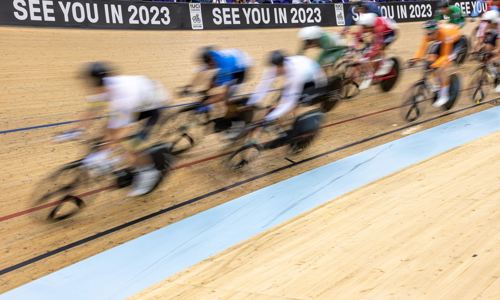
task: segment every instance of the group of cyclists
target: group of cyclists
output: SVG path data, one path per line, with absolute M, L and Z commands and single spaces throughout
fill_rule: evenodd
M 263 124 L 277 123 L 297 108 L 301 97 L 305 92 L 325 87 L 335 72 L 334 66 L 354 47 L 360 55 L 357 59 L 362 65 L 362 77 L 359 90 L 367 89 L 371 84 L 373 77 L 386 74 L 392 69 L 392 61 L 385 58 L 386 49 L 398 38 L 398 28 L 395 22 L 383 17 L 374 2 L 360 2 L 355 6 L 359 16 L 357 23 L 359 30 L 346 28 L 338 33 L 330 33 L 317 26 L 311 26 L 300 29 L 298 37 L 304 42 L 296 55 L 290 55 L 280 50 L 273 51 L 269 56 L 266 70 L 262 73 L 260 82 L 244 105 L 248 107 L 261 107 L 275 80 L 282 77 L 284 81 L 279 98 L 262 120 L 252 120 Z M 133 167 L 136 173 L 129 196 L 142 196 L 152 191 L 160 176 L 149 157 L 143 154 L 143 147 L 151 133 L 152 128 L 158 123 L 163 113 L 162 109 L 170 100 L 167 93 L 161 84 L 144 76 L 133 76 L 117 74 L 108 64 L 98 62 L 89 64 L 83 76 L 88 82 L 91 108 L 86 112 L 85 119 L 90 120 L 99 115 L 106 109 L 109 115 L 104 135 L 106 142 L 102 150 L 87 157 L 84 162 L 90 166 L 107 166 L 120 150 L 125 164 Z M 198 113 L 207 112 L 220 103 L 227 110 L 226 116 L 233 112 L 232 102 L 243 84 L 253 63 L 249 55 L 238 49 L 219 49 L 211 46 L 202 48 L 198 56 L 200 67 L 191 82 L 181 89 L 180 94 L 187 95 L 195 91 L 200 92 L 199 79 L 208 71 L 215 73 L 202 89 L 203 97 L 196 109 Z M 440 107 L 448 101 L 448 74 L 459 50 L 463 48 L 464 38 L 461 29 L 466 21 L 459 7 L 443 2 L 435 19 L 424 22 L 424 38 L 413 59 L 409 61 L 410 66 L 422 60 L 427 69 L 434 71 L 440 85 L 438 99 L 433 105 Z M 497 8 L 493 5 L 482 15 L 473 49 L 485 48 L 489 52 L 496 53 L 497 28 L 500 18 Z M 317 59 L 308 58 L 303 52 L 315 47 L 321 51 Z M 235 119 L 228 126 L 233 129 L 242 129 L 246 124 Z M 132 125 L 140 122 L 144 124 L 139 131 L 132 134 Z M 85 130 L 89 123 L 84 122 L 73 132 Z M 348 45 L 347 36 L 351 34 L 354 45 Z M 495 91 L 500 92 L 500 84 Z

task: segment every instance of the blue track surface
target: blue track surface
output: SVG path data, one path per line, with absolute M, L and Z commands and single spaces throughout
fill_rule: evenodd
M 495 107 L 397 140 L 365 151 L 304 173 L 233 200 L 108 250 L 1 295 L 0 299 L 124 299 L 162 280 L 234 245 L 353 190 L 412 165 L 466 143 L 500 130 L 500 107 Z

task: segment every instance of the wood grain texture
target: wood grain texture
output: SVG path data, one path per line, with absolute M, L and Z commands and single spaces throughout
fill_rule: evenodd
M 246 51 L 255 59 L 255 67 L 250 78 L 249 90 L 259 77 L 267 51 L 280 48 L 293 52 L 298 48 L 295 29 L 227 31 L 169 31 L 165 32 L 63 29 L 0 28 L 0 129 L 4 130 L 77 119 L 84 106 L 82 99 L 84 91 L 81 81 L 76 77 L 83 63 L 95 60 L 111 61 L 125 74 L 145 74 L 164 83 L 169 90 L 186 83 L 194 66 L 193 57 L 199 47 L 212 44 L 226 48 L 235 47 Z M 83 212 L 73 219 L 57 224 L 40 223 L 39 214 L 29 214 L 0 223 L 0 233 L 3 237 L 0 246 L 0 270 L 102 231 L 226 186 L 289 164 L 285 148 L 263 153 L 253 167 L 242 172 L 230 172 L 222 166 L 223 158 L 214 159 L 175 171 L 154 194 L 140 199 L 124 199 L 125 191 L 111 191 L 97 195 Z M 365 149 L 401 137 L 400 132 L 360 144 L 206 198 L 200 201 L 48 258 L 0 277 L 0 292 L 7 290 L 176 221 L 268 185 Z M 55 144 L 51 140 L 53 135 L 71 126 L 60 126 L 0 135 L 0 160 L 2 167 L 0 178 L 0 217 L 31 208 L 33 204 L 32 194 L 46 176 L 64 163 L 80 158 L 86 150 L 78 143 Z M 291 159 L 300 160 L 403 125 L 398 109 L 340 124 L 324 129 L 312 147 Z M 382 95 L 377 87 L 369 89 L 356 99 L 341 103 L 327 118 L 328 124 L 401 105 L 404 91 L 421 75 L 418 69 L 404 72 L 396 90 Z M 407 60 L 419 42 L 421 30 L 418 24 L 401 24 L 401 35 L 391 49 L 391 53 Z M 212 156 L 226 150 L 217 135 L 208 135 L 191 152 L 179 161 L 179 165 Z M 480 107 L 431 122 L 415 129 L 420 130 L 483 109 Z M 463 96 L 456 108 L 470 105 L 470 101 Z M 470 64 L 461 70 L 463 78 L 474 65 Z M 440 111 L 427 110 L 427 117 L 439 115 Z M 185 102 L 189 99 L 174 99 L 174 102 Z
M 500 295 L 500 187 L 500 131 L 489 136 L 460 147 L 394 174 L 332 201 L 277 228 L 273 229 L 184 271 L 138 295 L 133 299 L 439 299 L 498 299 Z

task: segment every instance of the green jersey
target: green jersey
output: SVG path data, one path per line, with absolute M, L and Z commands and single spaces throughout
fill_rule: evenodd
M 340 57 L 342 57 L 346 49 L 348 48 L 342 40 L 336 35 L 332 35 L 327 33 L 323 33 L 319 41 L 319 45 L 322 50 L 322 52 L 317 60 L 320 65 L 332 64 L 336 62 Z
M 435 19 L 437 21 L 448 19 L 450 23 L 455 24 L 461 27 L 463 27 L 465 23 L 465 19 L 460 8 L 459 7 L 454 5 L 453 5 L 448 6 L 448 7 L 450 11 L 448 14 L 442 14 L 439 10 L 436 14 Z

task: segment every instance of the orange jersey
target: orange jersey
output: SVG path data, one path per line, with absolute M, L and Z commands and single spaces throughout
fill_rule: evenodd
M 438 27 L 438 34 L 437 41 L 441 42 L 441 48 L 440 52 L 439 57 L 432 65 L 432 67 L 440 67 L 448 61 L 448 57 L 452 52 L 454 44 L 461 38 L 462 34 L 458 25 L 447 23 L 449 24 L 440 24 Z M 425 57 L 428 47 L 432 41 L 430 41 L 427 35 L 424 37 L 419 49 L 417 51 L 414 57 L 418 59 L 422 59 Z

